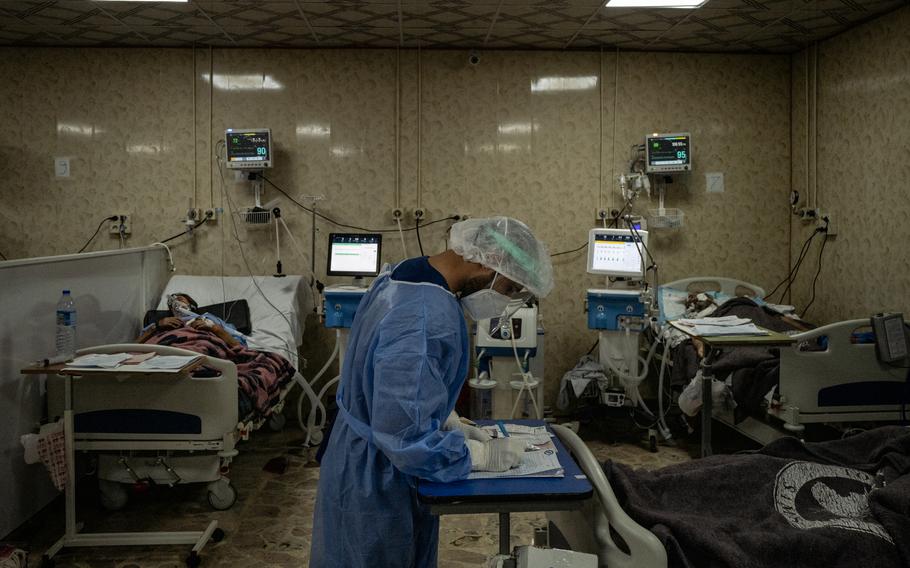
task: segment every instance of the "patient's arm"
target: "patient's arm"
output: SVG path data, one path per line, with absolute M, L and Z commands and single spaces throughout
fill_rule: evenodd
M 137 339 L 137 343 L 144 343 L 156 333 L 162 330 L 169 330 L 176 329 L 182 326 L 183 322 L 179 318 L 171 316 L 169 317 L 163 318 L 154 324 L 150 326 L 143 332 L 140 335 Z
M 204 329 L 209 331 L 225 342 L 229 347 L 233 347 L 239 344 L 237 340 L 221 326 L 203 318 L 197 318 L 189 322 L 189 326 L 198 330 Z

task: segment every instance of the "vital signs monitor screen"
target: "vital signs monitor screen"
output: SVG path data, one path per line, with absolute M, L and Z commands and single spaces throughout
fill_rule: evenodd
M 666 173 L 687 171 L 691 169 L 691 139 L 689 133 L 679 133 L 675 134 L 654 134 L 646 137 L 646 173 Z
M 643 231 L 627 229 L 592 229 L 589 234 L 588 259 L 588 273 L 615 277 L 640 278 L 644 275 L 644 268 L 643 257 L 647 254 L 641 243 L 647 244 L 647 231 Z
M 271 167 L 271 138 L 269 129 L 227 129 L 225 135 L 227 166 L 231 169 L 259 169 Z
M 352 234 L 332 233 L 329 237 L 328 269 L 327 274 L 331 276 L 352 276 L 357 277 L 378 275 L 380 268 L 382 234 Z

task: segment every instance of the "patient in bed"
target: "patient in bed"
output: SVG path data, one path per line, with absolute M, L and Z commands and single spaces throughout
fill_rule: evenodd
M 168 296 L 168 306 L 172 315 L 162 318 L 146 327 L 137 338 L 137 342 L 170 346 L 185 349 L 208 356 L 232 361 L 236 365 L 240 390 L 239 405 L 240 415 L 245 416 L 252 412 L 262 415 L 268 415 L 280 399 L 280 391 L 293 377 L 296 371 L 287 359 L 275 353 L 250 349 L 247 345 L 246 337 L 230 324 L 209 313 L 198 314 L 198 305 L 188 294 L 178 293 Z
M 247 345 L 246 338 L 230 324 L 210 313 L 198 315 L 198 305 L 187 293 L 176 293 L 168 296 L 168 306 L 172 314 L 171 316 L 162 318 L 144 328 L 137 339 L 137 343 L 145 343 L 154 335 L 162 331 L 175 330 L 186 326 L 196 330 L 209 332 L 224 341 L 228 346 L 232 347 L 238 344 Z

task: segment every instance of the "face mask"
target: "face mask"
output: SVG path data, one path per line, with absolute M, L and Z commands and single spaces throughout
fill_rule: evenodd
M 178 316 L 193 316 L 195 315 L 188 304 L 184 302 L 174 295 L 170 295 L 168 298 L 168 306 L 173 313 Z
M 484 288 L 465 297 L 461 298 L 461 305 L 464 311 L 472 320 L 477 321 L 501 316 L 511 302 L 511 298 L 492 289 L 493 284 L 497 278 L 495 277 L 488 288 Z

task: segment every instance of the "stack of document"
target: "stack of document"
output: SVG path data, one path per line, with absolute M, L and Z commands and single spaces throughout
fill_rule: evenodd
M 91 369 L 95 372 L 100 371 L 108 371 L 115 372 L 128 371 L 132 372 L 141 371 L 150 371 L 176 373 L 202 356 L 200 355 L 178 356 L 166 356 L 149 353 L 134 354 L 126 353 L 117 353 L 113 354 L 88 354 L 80 356 L 67 365 L 66 369 Z
M 78 357 L 68 364 L 69 367 L 88 368 L 99 368 L 106 369 L 115 368 L 130 358 L 130 354 L 126 353 L 116 353 L 112 354 L 87 354 Z
M 202 356 L 198 355 L 192 356 L 170 356 L 158 355 L 134 365 L 129 366 L 131 370 L 179 370 Z
M 564 477 L 564 471 L 558 459 L 556 449 L 550 450 L 526 451 L 518 467 L 504 472 L 473 472 L 469 474 L 468 479 L 489 479 L 522 477 L 526 478 L 545 477 Z
M 675 321 L 676 324 L 687 329 L 691 334 L 704 337 L 715 336 L 762 335 L 768 335 L 769 332 L 758 327 L 749 319 L 741 318 L 734 316 L 724 316 L 726 317 L 694 319 L 680 319 Z
M 564 477 L 564 471 L 559 461 L 556 448 L 551 439 L 551 435 L 545 426 L 530 426 L 501 423 L 495 426 L 485 426 L 481 428 L 495 438 L 512 437 L 526 442 L 527 448 L 518 467 L 505 472 L 472 472 L 467 479 L 485 479 L 527 477 Z

